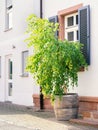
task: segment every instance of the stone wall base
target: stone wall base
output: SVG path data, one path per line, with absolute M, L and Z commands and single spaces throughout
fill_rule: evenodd
M 53 110 L 53 106 L 51 102 L 49 97 L 44 97 L 43 108 L 47 110 Z M 36 94 L 32 95 L 33 99 L 33 103 L 35 104 L 35 107 L 40 109 L 40 95 L 36 95 L 38 94 L 34 95 Z
M 94 111 L 92 110 L 97 111 L 98 111 L 98 97 L 82 96 L 80 96 L 79 99 L 79 109 L 80 113 L 82 111 Z
M 94 97 L 82 96 L 81 98 L 80 96 L 79 109 L 79 113 L 82 117 L 84 119 L 95 121 L 97 121 L 98 123 L 98 97 Z
M 94 97 L 84 96 L 80 96 L 79 99 L 79 113 L 82 113 L 82 111 L 98 111 L 98 97 Z M 53 109 L 53 105 L 52 105 L 49 97 L 46 98 L 45 96 L 44 101 L 44 109 L 51 109 L 49 110 Z M 35 107 L 40 108 L 40 97 L 37 93 L 35 96 L 35 94 L 31 97 L 33 97 L 33 101 L 35 105 Z

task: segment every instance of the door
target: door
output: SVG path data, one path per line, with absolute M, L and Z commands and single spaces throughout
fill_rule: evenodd
M 12 101 L 13 91 L 13 66 L 12 55 L 8 55 L 7 57 L 6 55 L 6 101 Z

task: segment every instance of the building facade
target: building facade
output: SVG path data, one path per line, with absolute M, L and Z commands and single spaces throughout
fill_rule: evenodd
M 31 75 L 26 72 L 25 71 L 25 67 L 26 63 L 25 60 L 28 55 L 32 54 L 32 50 L 29 49 L 24 41 L 24 40 L 27 36 L 25 35 L 26 27 L 27 27 L 26 20 L 29 14 L 33 13 L 40 17 L 41 10 L 42 12 L 42 17 L 48 19 L 52 20 L 50 19 L 54 18 L 54 22 L 57 18 L 60 25 L 59 33 L 58 37 L 61 39 L 67 39 L 71 41 L 78 41 L 83 42 L 84 46 L 84 48 L 83 52 L 89 65 L 88 67 L 88 71 L 80 71 L 79 74 L 79 81 L 78 85 L 79 86 L 74 89 L 70 90 L 70 92 L 76 92 L 79 94 L 81 103 L 80 105 L 85 103 L 92 102 L 96 108 L 97 110 L 98 104 L 98 81 L 97 77 L 98 67 L 98 60 L 97 55 L 98 57 L 97 44 L 98 40 L 97 39 L 98 30 L 97 27 L 98 19 L 97 6 L 98 2 L 96 0 L 90 1 L 92 0 L 69 0 L 71 1 L 62 0 L 56 1 L 58 0 L 32 0 L 28 1 L 20 0 L 22 1 L 16 0 L 18 1 L 12 0 L 1 0 L 0 3 L 1 10 L 0 13 L 1 20 L 0 23 L 0 101 L 10 101 L 13 103 L 24 105 L 33 105 L 32 94 L 34 98 L 35 97 L 39 98 L 39 92 L 40 94 L 39 88 L 36 84 Z M 42 2 L 42 6 L 40 6 L 41 1 Z
M 70 92 L 76 92 L 79 94 L 80 98 L 80 107 L 84 109 L 98 110 L 98 91 L 97 93 L 98 88 L 98 84 L 97 75 L 98 70 L 97 63 L 98 65 L 97 55 L 98 57 L 97 44 L 98 40 L 97 39 L 98 29 L 95 27 L 97 27 L 98 19 L 97 21 L 98 14 L 96 13 L 97 11 L 97 6 L 98 2 L 96 0 L 92 1 L 88 0 L 72 0 L 68 1 L 64 0 L 59 1 L 55 0 L 52 1 L 52 0 L 47 1 L 43 0 L 43 17 L 46 18 L 53 18 L 58 17 L 58 21 L 60 25 L 59 31 L 59 35 L 58 37 L 63 40 L 63 39 L 67 39 L 71 41 L 79 41 L 84 44 L 84 46 L 83 53 L 89 66 L 88 67 L 88 71 L 80 71 L 79 74 L 79 80 L 78 87 L 74 89 L 70 90 Z
M 26 38 L 27 37 L 25 33 L 26 32 L 27 22 L 26 24 L 26 19 L 28 16 L 29 15 L 33 13 L 34 9 L 33 10 L 33 5 L 34 5 L 32 0 L 28 1 L 20 0 L 22 1 L 10 0 L 0 0 L 0 15 L 1 19 L 0 24 L 0 101 L 9 101 L 13 103 L 18 104 L 30 106 L 33 105 L 32 94 L 34 93 L 40 92 L 36 88 L 37 88 L 34 81 L 33 82 L 32 76 L 25 71 L 26 61 L 26 57 L 30 54 L 32 50 L 29 49 L 24 41 Z M 34 85 L 35 88 L 33 88 Z

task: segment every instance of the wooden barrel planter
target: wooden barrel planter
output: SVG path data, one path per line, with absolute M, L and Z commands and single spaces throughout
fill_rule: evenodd
M 78 110 L 79 102 L 78 94 L 74 93 L 70 93 L 72 94 L 63 95 L 61 99 L 60 100 L 59 96 L 56 96 L 56 98 L 54 102 L 54 109 L 55 115 L 57 120 L 63 120 L 61 121 L 65 120 L 69 120 L 73 118 L 77 118 L 78 114 Z

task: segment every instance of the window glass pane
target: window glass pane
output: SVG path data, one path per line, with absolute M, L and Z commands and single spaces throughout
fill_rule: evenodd
M 12 62 L 9 58 L 9 79 L 12 79 L 12 68 L 13 70 L 12 66 Z
M 67 35 L 67 36 L 68 39 L 66 40 L 70 41 L 74 41 L 74 32 L 68 32 Z
M 12 96 L 12 83 L 9 83 L 9 88 L 8 95 L 11 96 Z
M 28 72 L 25 71 L 26 65 L 26 63 L 28 55 L 28 51 L 24 51 L 23 53 L 22 51 L 22 72 L 23 74 Z
M 73 17 L 69 17 L 67 20 L 67 26 L 73 26 L 74 24 L 74 17 L 72 16 Z
M 76 36 L 77 40 L 79 40 L 78 33 L 78 29 L 76 32 Z
M 78 24 L 78 15 L 76 15 L 76 24 Z

